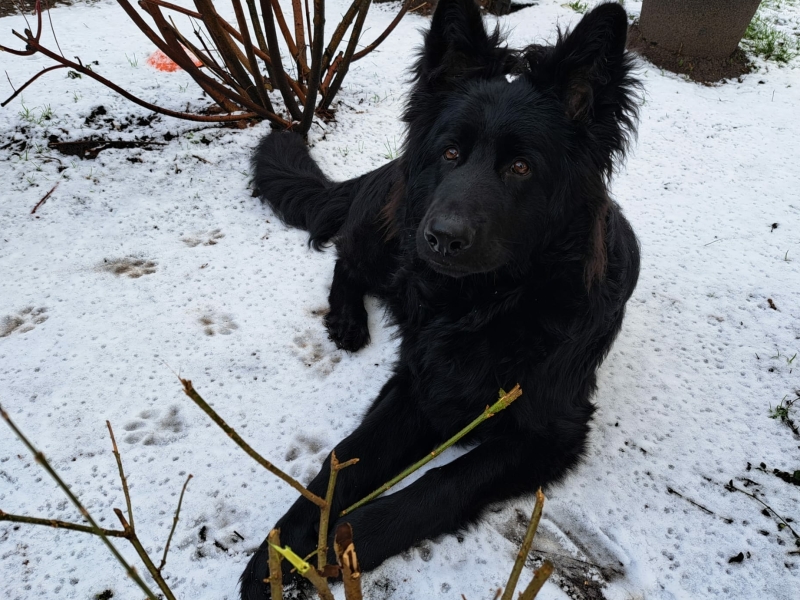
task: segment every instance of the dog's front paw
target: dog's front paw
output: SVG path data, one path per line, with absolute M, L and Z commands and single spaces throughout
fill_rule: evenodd
M 325 318 L 325 325 L 328 331 L 329 338 L 335 343 L 337 347 L 349 352 L 356 352 L 368 344 L 370 339 L 367 317 L 367 313 L 362 303 L 360 306 L 350 306 L 342 307 L 338 310 L 331 309 Z

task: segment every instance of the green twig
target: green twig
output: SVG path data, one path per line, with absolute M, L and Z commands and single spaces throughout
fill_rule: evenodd
M 161 562 L 157 569 L 160 573 L 166 564 L 167 556 L 172 538 L 176 528 L 179 518 L 179 516 L 183 499 L 186 488 L 193 475 L 189 474 L 183 486 L 175 514 L 173 520 L 173 524 L 166 543 Z
M 531 545 L 540 521 L 545 498 L 540 487 L 536 493 L 536 500 L 532 515 L 526 533 L 510 575 L 504 592 L 502 596 L 501 600 L 512 600 L 513 594 L 516 588 L 520 574 L 530 551 Z
M 127 574 L 131 577 L 150 600 L 157 600 L 157 596 L 151 591 L 132 566 L 131 567 L 110 541 L 104 530 L 100 528 L 90 514 L 84 507 L 66 484 L 55 471 L 42 453 L 24 436 L 0 405 L 0 415 L 33 455 L 35 459 L 45 470 L 58 485 L 83 516 L 90 524 L 94 534 L 99 536 L 117 560 L 124 568 Z
M 511 391 L 504 393 L 500 399 L 491 406 L 487 406 L 483 413 L 460 431 L 436 449 L 364 498 L 339 513 L 340 518 L 376 498 L 439 455 L 445 450 L 453 445 L 483 422 L 506 408 L 523 393 L 518 383 Z
M 179 378 L 184 387 L 184 392 L 242 449 L 262 466 L 295 489 L 304 497 L 321 508 L 325 508 L 326 504 L 324 499 L 312 493 L 296 480 L 265 459 L 240 437 L 236 431 L 225 422 L 195 390 L 190 380 Z

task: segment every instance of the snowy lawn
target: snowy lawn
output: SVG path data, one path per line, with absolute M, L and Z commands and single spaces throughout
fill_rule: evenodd
M 45 75 L 0 113 L 0 402 L 105 527 L 118 527 L 112 508 L 125 506 L 104 421 L 114 426 L 131 486 L 137 529 L 150 553 L 160 558 L 183 480 L 193 473 L 165 572 L 179 599 L 233 599 L 247 559 L 296 494 L 248 458 L 185 397 L 173 370 L 183 375 L 257 450 L 306 483 L 330 449 L 352 429 L 388 375 L 397 345 L 377 303 L 369 303 L 372 344 L 353 356 L 339 351 L 327 340 L 321 319 L 333 270 L 333 256 L 308 250 L 304 233 L 284 227 L 249 189 L 249 154 L 267 125 L 237 131 L 155 117 L 88 79 L 71 79 L 64 70 Z M 800 387 L 800 237 L 800 58 L 784 66 L 762 61 L 743 81 L 707 88 L 642 64 L 646 92 L 638 141 L 612 188 L 642 242 L 643 269 L 620 336 L 602 369 L 588 457 L 561 485 L 551 487 L 533 557 L 552 559 L 558 568 L 540 598 L 673 599 L 785 599 L 800 597 L 800 554 L 793 531 L 800 533 L 800 489 L 772 473 L 800 470 L 800 438 L 770 412 Z M 402 142 L 401 111 L 409 66 L 427 19 L 410 14 L 377 52 L 354 64 L 336 103 L 336 122 L 312 126 L 313 154 L 332 177 L 342 180 L 373 169 L 395 155 Z M 501 505 L 463 534 L 425 542 L 365 576 L 365 597 L 371 600 L 442 598 L 488 599 L 505 582 L 534 501 L 528 498 Z M 98 539 L 81 533 L 0 522 L 0 597 L 13 599 L 48 598 L 142 597 Z M 154 49 L 113 1 L 53 9 L 52 16 L 64 55 L 99 62 L 95 69 L 142 97 L 175 109 L 206 106 L 186 73 L 158 73 L 144 63 Z M 7 427 L 0 427 L 0 510 L 77 522 L 81 518 Z M 501 20 L 513 46 L 554 39 L 555 28 L 579 18 L 559 0 L 542 0 Z M 160 145 L 103 151 L 91 161 L 48 149 L 48 137 L 69 142 L 92 134 L 130 141 L 146 136 Z M 49 61 L 1 54 L 0 66 L 17 86 Z M 382 30 L 396 12 L 396 3 L 371 8 L 365 40 Z M 786 1 L 779 8 L 782 30 L 796 37 L 800 5 Z M 0 43 L 20 47 L 10 30 L 24 28 L 22 17 L 0 18 Z M 349 3 L 329 0 L 329 25 Z M 57 181 L 59 186 L 34 215 L 30 211 Z M 116 546 L 143 571 L 127 541 Z M 725 486 L 730 482 L 774 508 Z M 635 16 L 641 4 L 628 1 L 625 8 Z M 800 422 L 800 402 L 788 414 Z M 0 97 L 13 92 L 4 79 Z

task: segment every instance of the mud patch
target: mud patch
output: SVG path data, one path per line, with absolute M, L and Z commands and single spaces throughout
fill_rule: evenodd
M 147 275 L 155 273 L 157 269 L 157 263 L 153 261 L 131 257 L 126 257 L 117 259 L 104 259 L 103 263 L 98 266 L 99 269 L 113 274 L 119 277 L 123 276 L 135 279 Z
M 15 333 L 20 334 L 26 333 L 34 329 L 38 325 L 43 323 L 48 319 L 47 308 L 43 307 L 37 308 L 30 306 L 21 310 L 14 314 L 6 316 L 0 322 L 0 338 L 7 337 Z

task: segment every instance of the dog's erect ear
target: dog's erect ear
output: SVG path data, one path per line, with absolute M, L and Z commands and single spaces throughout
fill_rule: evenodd
M 584 16 L 571 32 L 561 36 L 553 49 L 530 48 L 526 53 L 530 68 L 530 76 L 535 84 L 554 88 L 563 103 L 566 115 L 575 122 L 585 125 L 601 145 L 606 158 L 602 162 L 603 169 L 611 170 L 611 154 L 624 152 L 629 133 L 633 131 L 636 118 L 636 99 L 637 81 L 631 77 L 632 61 L 625 51 L 628 24 L 625 10 L 618 3 L 606 3 L 600 5 Z
M 419 86 L 432 90 L 446 89 L 454 84 L 457 80 L 467 77 L 489 77 L 507 70 L 507 60 L 511 53 L 507 49 L 499 47 L 501 42 L 499 32 L 488 35 L 484 26 L 479 7 L 474 0 L 439 0 L 428 31 L 425 36 L 425 42 L 416 67 L 416 74 Z

